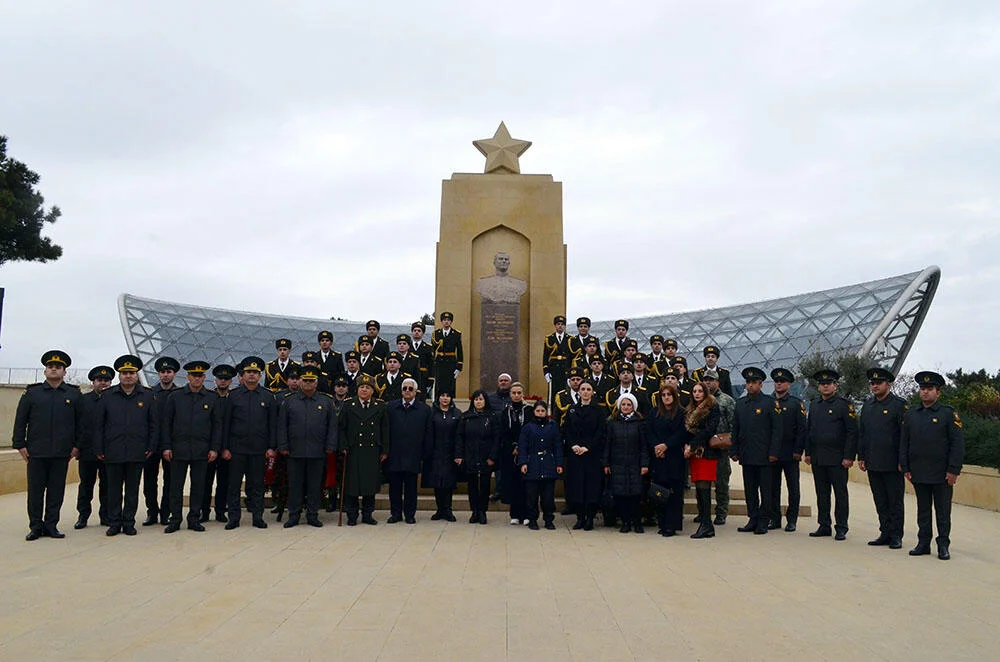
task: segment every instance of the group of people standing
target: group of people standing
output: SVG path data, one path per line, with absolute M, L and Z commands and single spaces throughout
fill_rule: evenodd
M 565 317 L 557 316 L 543 353 L 550 400 L 527 401 L 523 385 L 501 374 L 495 392 L 477 389 L 464 413 L 455 404 L 455 380 L 462 368 L 462 339 L 446 311 L 429 344 L 423 341 L 423 323 L 396 337 L 396 350 L 390 350 L 375 320 L 344 357 L 332 349 L 332 333 L 318 333 L 319 351 L 304 351 L 301 364 L 290 359 L 291 341 L 279 338 L 273 362 L 249 355 L 235 366 L 215 365 L 216 389 L 203 386 L 209 363 L 196 360 L 185 363 L 186 386 L 173 383 L 181 363 L 169 356 L 155 360 L 159 381 L 152 389 L 137 384 L 142 360 L 129 354 L 89 372 L 94 389 L 85 395 L 62 380 L 71 358 L 59 349 L 44 354 L 45 381 L 27 388 L 18 405 L 13 442 L 28 464 L 29 539 L 64 536 L 57 528 L 69 458 L 80 460 L 77 529 L 87 526 L 95 484 L 99 481 L 100 516 L 108 535 L 134 535 L 140 479 L 144 484 L 147 512 L 143 525 L 164 524 L 167 534 L 181 529 L 184 482 L 191 481 L 187 528 L 203 532 L 216 484 L 216 518 L 230 529 L 240 526 L 242 510 L 249 509 L 254 527 L 264 528 L 264 490 L 270 485 L 279 521 L 287 506 L 286 528 L 298 525 L 304 509 L 307 524 L 318 526 L 322 489 L 329 489 L 331 507 L 338 487 L 348 526 L 374 523 L 375 494 L 388 482 L 390 523 L 416 521 L 418 479 L 435 494 L 434 520 L 456 521 L 452 500 L 459 482 L 467 482 L 471 523 L 486 524 L 495 473 L 498 496 L 509 506 L 510 523 L 555 529 L 555 485 L 563 479 L 568 513 L 576 515 L 575 530 L 592 530 L 599 511 L 605 525 L 640 534 L 654 520 L 661 536 L 672 537 L 683 529 L 684 494 L 690 481 L 697 499 L 696 539 L 711 538 L 727 518 L 730 461 L 741 464 L 749 519 L 738 531 L 762 534 L 781 527 L 781 483 L 788 489 L 785 531 L 797 530 L 800 460 L 810 464 L 816 486 L 819 528 L 809 535 L 844 540 L 848 530 L 847 472 L 856 459 L 869 474 L 882 534 L 869 544 L 901 547 L 904 479 L 912 481 L 918 496 L 918 545 L 910 554 L 929 554 L 932 506 L 937 515 L 939 558 L 949 558 L 951 490 L 961 469 L 964 446 L 958 414 L 938 402 L 944 379 L 935 372 L 918 373 L 921 406 L 910 408 L 889 390 L 894 375 L 880 367 L 868 372 L 873 394 L 858 415 L 852 403 L 837 395 L 837 371 L 824 370 L 812 375 L 821 397 L 809 407 L 789 391 L 795 375 L 783 367 L 771 371 L 774 395 L 761 392 L 767 373 L 754 366 L 742 370 L 747 393 L 734 400 L 729 372 L 718 366 L 719 347 L 704 347 L 705 365 L 689 374 L 675 340 L 651 336 L 649 354 L 640 353 L 624 319 L 616 321 L 616 337 L 603 344 L 589 333 L 590 320 L 580 317 L 576 336 L 565 333 Z M 163 472 L 163 495 L 158 501 L 157 477 Z M 831 520 L 831 491 L 837 501 Z

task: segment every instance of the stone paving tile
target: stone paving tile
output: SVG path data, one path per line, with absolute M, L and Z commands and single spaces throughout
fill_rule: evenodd
M 107 538 L 100 526 L 74 532 L 69 499 L 62 515 L 67 539 L 25 543 L 24 494 L 0 496 L 0 543 L 6 553 L 0 574 L 0 660 L 200 660 L 249 658 L 256 660 L 545 660 L 832 659 L 993 659 L 998 624 L 1000 514 L 955 506 L 951 562 L 865 545 L 877 532 L 869 488 L 851 483 L 851 531 L 847 542 L 808 538 L 815 520 L 801 520 L 798 533 L 773 532 L 761 537 L 734 531 L 744 520 L 735 516 L 709 541 L 620 533 L 615 529 L 570 531 L 571 518 L 559 518 L 556 532 L 509 525 L 501 512 L 492 511 L 489 526 L 432 522 L 421 514 L 416 525 L 380 525 L 337 528 L 331 516 L 322 530 L 304 526 L 286 531 L 272 521 L 266 532 L 247 526 L 229 532 L 213 521 L 203 535 L 184 530 L 166 537 L 159 526 L 141 528 L 137 538 Z M 907 496 L 907 547 L 914 543 L 915 502 Z M 811 478 L 803 474 L 804 499 L 812 504 Z

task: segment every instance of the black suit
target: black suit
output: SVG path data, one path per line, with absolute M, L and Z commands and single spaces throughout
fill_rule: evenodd
M 320 350 L 317 353 L 320 359 L 320 366 L 321 370 L 327 377 L 331 384 L 335 381 L 337 377 L 346 375 L 346 368 L 342 354 L 331 349 L 324 359 Z

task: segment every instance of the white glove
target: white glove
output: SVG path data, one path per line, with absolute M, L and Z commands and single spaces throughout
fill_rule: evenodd
M 545 379 L 547 383 L 550 383 L 552 378 L 551 375 L 551 374 L 546 373 L 545 375 Z
M 457 379 L 457 378 L 461 371 L 457 369 L 453 371 L 455 372 L 454 373 L 453 377 Z

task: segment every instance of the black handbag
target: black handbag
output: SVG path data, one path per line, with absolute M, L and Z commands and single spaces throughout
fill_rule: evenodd
M 673 489 L 665 487 L 654 482 L 651 483 L 648 490 L 648 496 L 651 501 L 658 505 L 665 505 L 667 501 L 673 493 Z

